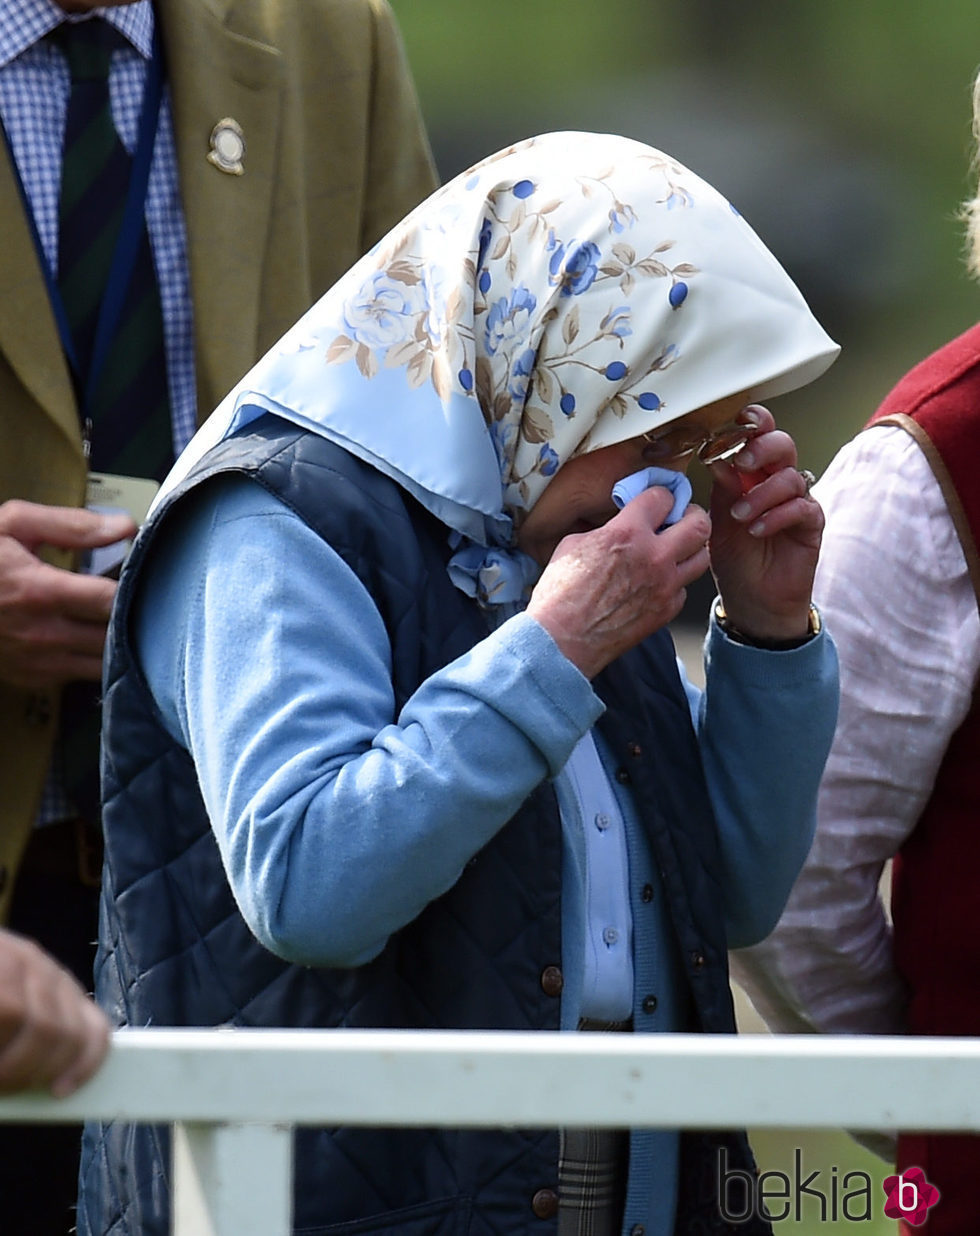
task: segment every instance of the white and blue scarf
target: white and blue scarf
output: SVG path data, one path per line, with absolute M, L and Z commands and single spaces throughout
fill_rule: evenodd
M 576 455 L 638 436 L 737 391 L 759 400 L 799 387 L 823 373 L 839 352 L 778 262 L 724 196 L 667 155 L 628 138 L 588 133 L 554 133 L 527 140 L 465 171 L 420 205 L 315 304 L 224 400 L 179 460 L 164 489 L 174 486 L 207 449 L 266 410 L 329 438 L 396 480 L 450 528 L 459 547 L 450 569 L 455 583 L 487 602 L 517 601 L 526 594 L 535 570 L 512 546 L 519 524 L 563 464 Z

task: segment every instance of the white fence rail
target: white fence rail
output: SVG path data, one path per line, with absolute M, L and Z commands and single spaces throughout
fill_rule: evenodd
M 176 1236 L 287 1236 L 290 1231 L 291 1126 L 295 1125 L 623 1126 L 706 1127 L 896 1128 L 980 1130 L 980 1040 L 943 1039 L 653 1035 L 589 1035 L 462 1032 L 147 1030 L 119 1031 L 101 1073 L 75 1095 L 61 1102 L 35 1095 L 0 1099 L 0 1121 L 54 1122 L 102 1118 L 174 1124 L 174 1207 Z

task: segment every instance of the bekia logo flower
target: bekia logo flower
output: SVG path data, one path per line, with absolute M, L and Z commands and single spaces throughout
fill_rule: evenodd
M 928 1212 L 940 1199 L 940 1191 L 927 1180 L 922 1169 L 918 1167 L 912 1167 L 899 1174 L 885 1178 L 882 1186 L 886 1195 L 884 1213 L 886 1217 L 903 1220 L 910 1225 L 916 1227 L 926 1222 Z

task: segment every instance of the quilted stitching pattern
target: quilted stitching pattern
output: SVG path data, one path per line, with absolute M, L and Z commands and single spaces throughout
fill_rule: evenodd
M 183 493 L 223 471 L 243 471 L 278 495 L 336 548 L 372 592 L 390 635 L 398 706 L 428 676 L 485 635 L 484 618 L 447 580 L 445 531 L 390 482 L 337 448 L 264 417 L 247 434 L 214 450 L 142 535 L 122 584 L 108 641 L 104 710 L 109 739 L 102 769 L 106 847 L 97 996 L 116 1024 L 556 1029 L 559 1001 L 544 995 L 539 981 L 543 966 L 560 962 L 561 837 L 556 805 L 549 786 L 540 786 L 509 825 L 469 864 L 456 886 L 392 939 L 378 959 L 353 971 L 332 971 L 290 966 L 262 949 L 241 919 L 225 879 L 187 753 L 172 743 L 131 660 L 125 626 L 138 564 Z M 296 1232 L 349 1232 L 347 1221 L 400 1208 L 369 1228 L 412 1236 L 548 1234 L 555 1224 L 534 1217 L 529 1201 L 538 1188 L 555 1183 L 558 1135 L 550 1131 L 303 1129 L 296 1132 Z M 712 883 L 714 828 L 708 804 L 667 798 L 655 762 L 635 785 L 668 886 L 675 890 L 672 909 L 684 948 L 707 959 L 690 982 L 700 1025 L 707 1030 L 732 1028 L 723 940 Z M 79 1236 L 167 1236 L 169 1137 L 164 1128 L 90 1125 L 84 1132 Z M 606 675 L 599 689 L 611 708 L 603 722 L 613 750 L 625 751 L 638 734 L 657 759 L 679 759 L 696 785 L 701 777 L 696 743 L 677 744 L 676 709 L 686 709 L 667 636 Z M 635 686 L 641 680 L 658 706 L 648 707 Z
M 124 630 L 135 571 L 128 573 L 109 643 L 104 707 L 109 738 L 103 770 L 107 848 L 96 993 L 117 1024 L 355 1026 L 558 1028 L 558 1002 L 540 990 L 539 971 L 560 958 L 560 826 L 552 794 L 542 787 L 516 819 L 472 862 L 457 885 L 398 935 L 379 958 L 354 972 L 291 967 L 260 948 L 241 919 L 224 876 L 187 753 L 171 742 L 130 659 Z M 266 443 L 261 434 L 210 463 L 200 482 L 249 455 L 263 459 L 254 477 L 286 500 L 341 552 L 375 595 L 391 638 L 399 706 L 434 669 L 463 652 L 486 632 L 481 615 L 453 589 L 444 570 L 443 530 L 429 526 L 418 536 L 399 490 L 346 456 L 304 436 Z M 464 1212 L 468 1231 L 544 1231 L 528 1205 L 535 1189 L 554 1182 L 558 1138 L 551 1131 L 343 1130 L 299 1130 L 296 1135 L 296 1228 L 321 1231 L 325 1196 L 337 1222 L 398 1207 L 424 1207 L 411 1223 L 392 1220 L 392 1230 L 449 1231 Z M 86 1129 L 79 1231 L 148 1236 L 167 1232 L 168 1131 L 111 1124 Z M 430 1198 L 468 1198 L 456 1217 L 423 1209 Z M 144 554 L 156 533 L 156 525 L 138 547 Z

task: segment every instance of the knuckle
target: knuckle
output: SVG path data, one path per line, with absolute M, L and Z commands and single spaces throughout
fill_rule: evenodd
M 28 514 L 31 504 L 21 499 L 13 498 L 0 503 L 0 533 L 9 535 L 23 523 Z
M 711 536 L 712 526 L 711 520 L 707 513 L 699 508 L 695 510 L 694 526 L 696 531 L 703 540 L 707 540 Z
M 32 611 L 41 607 L 43 603 L 45 591 L 37 579 L 37 573 L 28 567 L 17 570 L 6 577 L 0 604 L 6 610 Z
M 620 521 L 612 520 L 597 531 L 601 534 L 602 544 L 602 553 L 605 558 L 618 566 L 629 555 L 635 552 L 638 537 L 636 528 L 627 521 Z
M 17 498 L 11 498 L 0 503 L 0 519 L 15 518 L 27 512 L 34 505 L 23 499 Z

